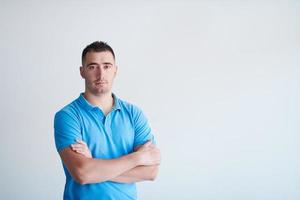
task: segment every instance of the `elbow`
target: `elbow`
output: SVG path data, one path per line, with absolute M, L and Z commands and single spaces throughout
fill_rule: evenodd
M 102 177 L 97 177 L 90 168 L 86 167 L 80 167 L 76 169 L 71 173 L 73 180 L 81 185 L 91 184 L 94 183 L 98 183 L 106 181 L 107 180 Z
M 149 175 L 148 181 L 149 179 L 149 181 L 153 181 L 156 180 L 157 174 L 158 176 L 159 166 L 154 166 L 153 169 L 152 169 L 150 174 Z
M 75 181 L 81 185 L 85 185 L 91 183 L 88 181 L 89 180 L 84 177 L 77 177 L 73 179 L 75 180 Z
M 71 174 L 72 176 L 72 177 L 75 181 L 76 182 L 80 184 L 81 185 L 89 184 L 90 182 L 90 180 L 89 180 L 87 172 L 83 171 L 85 170 L 79 169 L 74 170 Z
M 156 180 L 156 176 L 152 176 L 154 177 L 151 177 L 147 180 L 151 181 L 155 181 Z
M 88 181 L 87 181 L 83 179 L 77 178 L 73 180 L 75 180 L 75 182 L 76 182 L 80 184 L 80 185 L 84 185 L 88 184 Z
M 92 171 L 87 163 L 83 163 L 76 165 L 77 166 L 69 170 L 69 171 L 74 181 L 82 185 L 93 183 L 92 175 Z
M 150 176 L 148 180 L 151 181 L 155 181 L 157 176 L 158 175 L 153 175 L 151 176 Z

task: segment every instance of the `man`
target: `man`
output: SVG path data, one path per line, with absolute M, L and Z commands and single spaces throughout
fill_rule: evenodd
M 85 92 L 80 94 L 78 98 L 56 113 L 54 121 L 55 143 L 63 163 L 66 180 L 64 195 L 64 200 L 83 199 L 91 200 L 96 199 L 116 199 L 120 200 L 137 199 L 135 182 L 149 180 L 154 180 L 157 174 L 160 161 L 160 154 L 159 149 L 155 146 L 153 135 L 146 118 L 141 110 L 136 106 L 120 99 L 112 92 L 113 81 L 117 73 L 117 67 L 115 61 L 115 55 L 112 48 L 106 43 L 96 41 L 86 47 L 82 53 L 82 65 L 80 68 L 80 73 L 85 82 Z

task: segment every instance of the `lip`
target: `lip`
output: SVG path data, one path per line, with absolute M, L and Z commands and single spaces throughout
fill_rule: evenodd
M 96 82 L 94 83 L 98 85 L 101 84 L 102 85 L 108 83 L 106 82 Z

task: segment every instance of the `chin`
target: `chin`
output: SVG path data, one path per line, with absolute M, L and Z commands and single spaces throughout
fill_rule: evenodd
M 105 94 L 111 92 L 107 89 L 96 89 L 96 91 L 95 89 L 93 93 L 96 95 L 100 95 Z

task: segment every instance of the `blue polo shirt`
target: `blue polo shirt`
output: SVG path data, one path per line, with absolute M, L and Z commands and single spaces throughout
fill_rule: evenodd
M 55 144 L 58 152 L 72 144 L 76 143 L 76 139 L 80 139 L 87 143 L 93 158 L 106 159 L 111 159 L 120 157 L 132 153 L 135 147 L 144 143 L 148 140 L 154 140 L 153 134 L 145 116 L 141 110 L 136 106 L 117 98 L 113 93 L 114 106 L 111 112 L 106 117 L 100 108 L 92 105 L 83 97 L 83 92 L 79 97 L 56 113 L 54 121 L 54 128 Z M 63 164 L 64 171 L 66 176 L 66 181 L 64 193 L 64 200 L 92 200 L 96 199 L 107 200 L 128 200 L 137 199 L 136 185 L 133 183 L 120 183 L 109 181 L 99 183 L 82 185 L 78 183 L 72 178 L 65 165 Z

